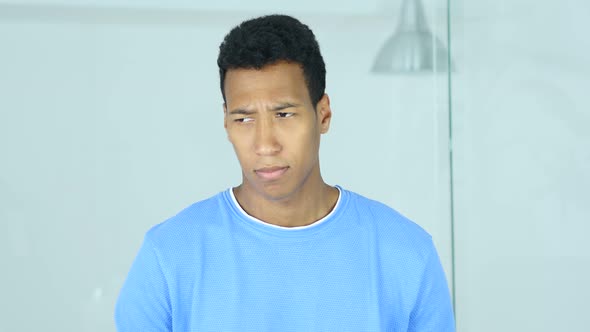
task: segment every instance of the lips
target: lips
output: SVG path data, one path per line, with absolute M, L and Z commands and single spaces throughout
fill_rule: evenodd
M 270 181 L 279 179 L 288 169 L 290 167 L 286 166 L 274 166 L 270 167 L 265 167 L 258 169 L 255 170 L 255 172 L 258 176 L 264 180 Z

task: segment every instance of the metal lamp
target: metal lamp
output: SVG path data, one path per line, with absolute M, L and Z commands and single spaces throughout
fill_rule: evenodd
M 448 53 L 446 48 L 438 38 L 431 33 L 424 13 L 424 9 L 421 0 L 403 0 L 399 26 L 394 34 L 385 43 L 378 54 L 372 68 L 372 72 L 379 73 L 397 73 L 430 72 L 444 72 L 448 70 Z

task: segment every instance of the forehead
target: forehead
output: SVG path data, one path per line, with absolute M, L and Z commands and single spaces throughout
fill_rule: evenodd
M 274 64 L 268 65 L 260 69 L 231 69 L 227 71 L 224 84 L 226 99 L 228 104 L 234 102 L 258 98 L 284 98 L 301 100 L 309 97 L 302 68 L 298 63 L 279 62 Z

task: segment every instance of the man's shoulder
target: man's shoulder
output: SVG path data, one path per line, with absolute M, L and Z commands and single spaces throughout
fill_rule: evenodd
M 429 247 L 432 242 L 432 238 L 430 234 L 419 225 L 392 207 L 386 204 L 351 191 L 347 191 L 350 197 L 350 203 L 353 209 L 349 209 L 349 213 L 355 214 L 360 221 L 373 229 L 378 237 L 393 240 L 392 243 L 402 244 L 405 243 L 414 247 L 415 245 Z
M 173 241 L 177 241 L 188 236 L 194 236 L 196 232 L 201 232 L 209 226 L 223 218 L 224 208 L 224 191 L 207 198 L 196 202 L 188 206 L 173 216 L 158 224 L 152 227 L 147 231 L 146 235 L 152 242 Z

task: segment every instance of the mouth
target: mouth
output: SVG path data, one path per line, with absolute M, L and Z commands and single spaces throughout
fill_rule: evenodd
M 272 167 L 265 167 L 258 169 L 254 170 L 255 174 L 264 180 L 270 181 L 279 179 L 288 169 L 290 167 L 286 166 L 274 166 Z

